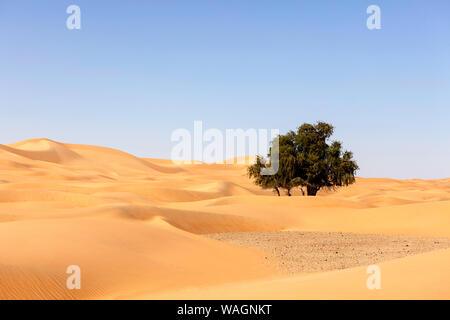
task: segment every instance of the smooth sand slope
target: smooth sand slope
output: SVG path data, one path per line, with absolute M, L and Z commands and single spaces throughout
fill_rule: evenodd
M 170 160 L 143 159 L 109 148 L 61 143 L 45 139 L 33 139 L 9 145 L 0 145 L 0 299 L 208 298 L 450 298 L 450 251 L 431 245 L 424 250 L 376 261 L 382 269 L 382 290 L 371 291 L 366 288 L 366 265 L 370 259 L 346 269 L 286 275 L 278 266 L 278 261 L 269 259 L 266 251 L 261 247 L 217 240 L 205 235 L 223 233 L 303 231 L 321 234 L 336 232 L 388 237 L 405 236 L 419 238 L 450 238 L 450 179 L 426 181 L 422 180 L 358 179 L 356 185 L 334 192 L 322 192 L 316 197 L 275 197 L 272 192 L 253 186 L 246 176 L 245 166 L 237 164 L 215 164 L 175 165 Z M 82 290 L 67 290 L 66 285 L 68 265 L 79 265 L 82 273 Z M 317 237 L 314 243 L 324 243 L 325 237 Z M 362 250 L 361 245 L 355 240 L 355 249 Z

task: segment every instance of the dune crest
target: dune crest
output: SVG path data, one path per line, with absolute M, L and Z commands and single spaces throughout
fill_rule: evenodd
M 31 140 L 27 140 L 9 145 L 0 145 L 0 149 L 7 152 L 32 160 L 48 162 L 60 164 L 66 164 L 81 159 L 81 156 L 60 143 L 47 139 L 35 139 Z

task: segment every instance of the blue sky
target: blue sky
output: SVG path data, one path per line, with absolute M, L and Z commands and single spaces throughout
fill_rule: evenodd
M 450 177 L 450 25 L 448 0 L 427 1 L 423 0 L 369 1 L 341 0 L 326 1 L 211 0 L 181 1 L 103 1 L 99 0 L 47 1 L 0 0 L 0 114 L 1 118 L 0 143 L 10 143 L 29 138 L 46 137 L 59 141 L 109 146 L 141 156 L 168 158 L 173 144 L 170 140 L 171 132 L 178 128 L 193 129 L 193 120 L 202 120 L 205 128 L 278 128 L 283 132 L 295 128 L 304 122 L 326 121 L 336 125 L 335 138 L 344 142 L 344 146 L 353 151 L 361 169 L 358 175 L 368 177 L 421 178 Z M 366 26 L 366 8 L 372 4 L 380 5 L 382 29 L 369 31 Z M 81 8 L 82 30 L 68 30 L 66 7 L 75 3 Z

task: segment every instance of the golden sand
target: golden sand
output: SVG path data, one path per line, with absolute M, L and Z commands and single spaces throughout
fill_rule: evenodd
M 359 298 L 366 299 L 427 298 L 450 299 L 450 249 L 442 249 L 378 263 L 382 271 L 382 290 L 368 290 L 366 286 L 366 266 L 314 273 L 306 273 L 286 276 L 273 265 L 266 263 L 264 251 L 212 239 L 202 235 L 227 232 L 294 231 L 339 232 L 376 235 L 450 238 L 450 179 L 430 180 L 358 179 L 355 185 L 333 192 L 321 191 L 317 197 L 278 197 L 253 185 L 247 178 L 245 166 L 234 164 L 215 164 L 175 165 L 170 160 L 142 159 L 120 151 L 101 147 L 60 143 L 46 139 L 33 139 L 9 145 L 0 145 L 0 299 L 62 299 L 245 298 L 286 299 L 309 298 Z M 67 290 L 66 285 L 68 265 L 80 265 L 82 277 L 82 290 Z

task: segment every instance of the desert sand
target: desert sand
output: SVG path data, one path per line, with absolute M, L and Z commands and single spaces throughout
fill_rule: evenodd
M 304 299 L 450 299 L 450 179 L 432 180 L 396 180 L 384 178 L 358 178 L 354 185 L 334 191 L 320 191 L 317 197 L 276 197 L 272 192 L 253 185 L 246 175 L 246 166 L 237 164 L 206 164 L 176 165 L 169 160 L 139 158 L 114 149 L 93 146 L 61 143 L 46 139 L 34 139 L 7 145 L 0 145 L 0 299 Z M 77 264 L 81 269 L 81 290 L 66 289 L 66 267 Z M 368 290 L 366 267 L 375 263 L 381 268 L 381 290 Z M 333 244 L 344 258 L 322 264 L 317 260 L 333 251 Z M 292 250 L 283 251 L 289 258 L 285 261 L 278 248 L 279 243 L 291 244 Z M 266 245 L 256 245 L 261 238 L 268 239 Z M 280 268 L 280 264 L 289 260 L 289 268 Z M 320 250 L 320 245 L 326 245 L 327 250 Z

